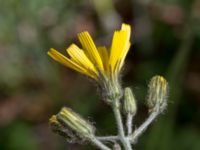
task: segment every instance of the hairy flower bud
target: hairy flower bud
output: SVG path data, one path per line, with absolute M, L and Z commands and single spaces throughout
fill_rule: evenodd
M 64 126 L 70 129 L 76 133 L 81 137 L 88 138 L 92 137 L 94 134 L 95 129 L 93 125 L 92 125 L 87 121 L 80 116 L 69 108 L 65 107 L 63 108 L 62 108 L 60 112 L 57 115 L 57 120 Z
M 124 111 L 126 114 L 130 114 L 134 116 L 135 115 L 137 110 L 136 101 L 131 89 L 128 87 L 126 89 L 125 87 L 124 94 L 124 103 L 123 108 L 124 106 Z
M 73 142 L 77 141 L 77 137 L 75 137 L 75 136 L 69 129 L 65 127 L 57 120 L 57 116 L 55 115 L 53 115 L 49 120 L 49 121 L 52 131 L 58 134 L 63 137 L 69 142 Z
M 157 110 L 161 112 L 166 108 L 167 104 L 168 87 L 168 84 L 165 78 L 161 76 L 157 75 L 151 78 L 153 79 L 150 80 L 148 92 L 147 102 L 149 109 L 155 111 Z

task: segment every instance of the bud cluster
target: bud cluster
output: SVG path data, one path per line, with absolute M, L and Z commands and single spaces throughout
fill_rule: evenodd
M 112 78 L 112 80 L 108 78 L 102 77 L 103 81 L 101 85 L 107 103 L 111 105 L 115 116 L 118 127 L 118 134 L 115 136 L 111 136 L 99 137 L 95 136 L 95 128 L 90 122 L 86 120 L 76 113 L 71 109 L 66 107 L 63 107 L 58 114 L 54 115 L 50 118 L 50 125 L 53 131 L 58 134 L 62 136 L 69 142 L 76 142 L 81 143 L 85 141 L 89 141 L 98 147 L 103 150 L 112 150 L 103 143 L 104 141 L 106 142 L 111 141 L 115 143 L 113 146 L 114 149 L 120 149 L 121 147 L 118 141 L 122 141 L 121 142 L 125 150 L 131 150 L 131 143 L 134 144 L 138 138 L 156 118 L 156 117 L 166 109 L 167 104 L 168 88 L 168 84 L 165 78 L 161 76 L 157 75 L 152 77 L 149 83 L 148 88 L 147 103 L 150 113 L 147 119 L 137 128 L 133 132 L 133 120 L 137 112 L 137 108 L 136 99 L 130 87 L 126 87 L 123 92 L 122 89 L 117 78 Z M 124 129 L 123 121 L 121 115 L 122 109 L 126 119 L 126 132 Z M 122 94 L 123 96 L 123 102 L 122 99 Z

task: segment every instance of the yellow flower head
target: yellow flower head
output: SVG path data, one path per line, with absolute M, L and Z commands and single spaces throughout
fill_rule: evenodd
M 53 59 L 66 66 L 77 71 L 94 79 L 97 81 L 100 81 L 102 76 L 104 77 L 111 78 L 118 78 L 118 75 L 124 63 L 124 60 L 127 54 L 130 47 L 130 39 L 131 29 L 130 25 L 126 24 L 122 24 L 121 29 L 117 31 L 115 31 L 113 36 L 111 48 L 107 48 L 104 46 L 100 47 L 96 47 L 96 46 L 89 33 L 86 31 L 78 34 L 78 37 L 82 46 L 82 49 L 77 46 L 78 45 L 72 44 L 66 49 L 66 50 L 70 57 L 67 57 L 63 55 L 54 49 L 52 48 L 48 51 L 48 55 L 52 57 Z

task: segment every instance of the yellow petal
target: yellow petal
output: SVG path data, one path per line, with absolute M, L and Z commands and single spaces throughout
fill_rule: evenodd
M 121 30 L 119 31 L 115 31 L 113 37 L 111 48 L 109 63 L 111 68 L 111 71 L 117 73 L 119 72 L 121 68 L 125 58 L 128 52 L 130 45 L 130 36 L 131 30 L 130 26 L 126 24 L 122 24 Z
M 95 78 L 92 74 L 88 73 L 88 71 L 84 68 L 80 66 L 68 58 L 63 55 L 54 49 L 52 48 L 48 51 L 48 55 L 54 59 L 56 61 L 66 66 L 79 72 L 86 75 L 91 77 L 94 78 Z
M 109 54 L 108 49 L 104 46 L 100 47 L 98 47 L 98 51 L 99 53 L 104 66 L 105 71 L 108 71 L 109 69 Z
M 124 63 L 124 61 L 129 50 L 131 45 L 130 41 L 127 45 L 127 46 L 124 51 L 122 56 L 121 57 L 120 61 L 117 62 L 116 66 L 116 70 L 118 73 L 121 69 Z
M 119 72 L 122 67 L 124 63 L 124 61 L 129 50 L 131 45 L 130 40 L 126 45 L 120 56 L 121 61 L 120 59 L 119 64 L 117 68 L 118 68 L 117 72 L 118 70 Z M 131 40 L 130 39 L 131 33 L 131 29 L 130 25 L 126 24 L 123 23 L 121 29 L 122 31 L 126 31 L 128 35 L 127 34 L 127 39 Z
M 115 73 L 116 67 L 116 65 L 120 58 L 121 54 L 123 51 L 128 40 L 127 39 L 127 32 L 125 31 L 115 31 L 113 38 L 111 49 L 109 63 L 111 67 L 113 73 L 114 71 Z
M 126 37 L 130 39 L 131 32 L 131 28 L 130 25 L 126 24 L 123 23 L 121 27 L 122 32 L 123 31 L 127 31 L 128 33 L 128 37 Z
M 98 68 L 99 69 L 103 71 L 104 70 L 102 61 L 97 49 L 89 33 L 87 32 L 83 32 L 79 34 L 78 33 L 78 37 L 82 45 L 84 50 L 85 50 L 87 55 L 94 65 L 96 65 Z
M 72 44 L 72 46 L 71 44 L 67 50 L 68 54 L 72 57 L 70 58 L 79 65 L 81 66 L 93 74 L 97 76 L 98 76 L 98 73 L 96 69 L 90 60 L 88 59 L 83 50 L 82 50 L 77 46 L 74 44 Z

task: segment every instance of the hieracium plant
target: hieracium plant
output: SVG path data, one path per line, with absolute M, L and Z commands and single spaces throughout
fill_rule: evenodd
M 88 32 L 83 32 L 77 35 L 82 46 L 80 49 L 76 44 L 71 44 L 66 50 L 70 57 L 67 57 L 52 48 L 48 51 L 48 55 L 60 63 L 72 69 L 93 79 L 100 87 L 104 101 L 112 108 L 115 118 L 118 131 L 117 131 L 116 135 L 104 136 L 97 136 L 95 126 L 68 107 L 63 107 L 59 113 L 50 117 L 50 123 L 52 130 L 65 138 L 69 142 L 85 143 L 83 141 L 89 142 L 101 150 L 110 150 L 112 149 L 117 150 L 121 149 L 128 150 L 132 150 L 135 143 L 137 143 L 138 138 L 155 119 L 160 114 L 166 109 L 167 104 L 168 84 L 164 77 L 157 75 L 152 78 L 148 86 L 147 103 L 149 114 L 146 120 L 138 127 L 134 127 L 133 131 L 133 119 L 137 111 L 136 99 L 130 87 L 123 88 L 119 80 L 122 67 L 123 67 L 125 58 L 129 50 L 131 44 L 130 40 L 131 32 L 131 27 L 127 24 L 122 24 L 121 29 L 114 32 L 111 47 L 104 47 L 106 46 L 97 47 Z M 125 119 L 122 119 L 122 114 Z

